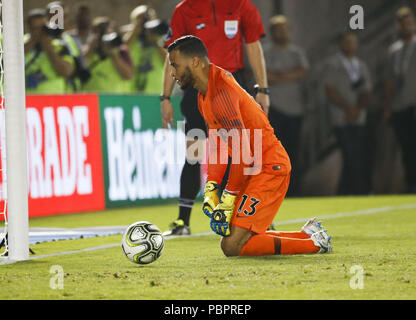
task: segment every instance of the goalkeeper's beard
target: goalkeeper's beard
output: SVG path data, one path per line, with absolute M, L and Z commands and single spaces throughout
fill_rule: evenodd
M 195 81 L 195 80 L 189 68 L 190 67 L 186 67 L 184 74 L 180 77 L 180 79 L 181 89 L 185 90 L 189 88 L 194 87 Z

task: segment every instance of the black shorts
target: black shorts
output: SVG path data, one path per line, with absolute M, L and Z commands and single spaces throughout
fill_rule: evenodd
M 192 129 L 200 129 L 204 131 L 206 136 L 207 134 L 206 124 L 198 108 L 198 91 L 192 87 L 191 87 L 184 90 L 183 98 L 180 105 L 182 114 L 185 119 L 185 135 Z M 246 90 L 246 87 L 243 75 L 243 70 L 241 69 L 233 73 L 233 75 L 237 82 Z

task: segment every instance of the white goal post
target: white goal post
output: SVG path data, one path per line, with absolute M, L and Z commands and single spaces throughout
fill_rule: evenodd
M 6 226 L 8 237 L 7 245 L 8 253 L 8 259 L 15 261 L 25 260 L 29 259 L 29 233 L 27 171 L 25 89 L 24 51 L 23 34 L 23 0 L 0 0 L 2 21 L 1 20 L 3 79 L 4 90 L 2 98 L 5 106 L 6 148 L 2 150 L 2 156 L 6 155 L 6 168 L 1 168 L 7 171 L 5 175 L 7 186 L 7 196 L 5 201 L 7 205 Z M 5 182 L 3 178 L 3 186 Z

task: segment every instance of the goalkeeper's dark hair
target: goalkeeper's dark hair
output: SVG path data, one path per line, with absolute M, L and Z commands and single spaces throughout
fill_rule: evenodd
M 169 53 L 177 49 L 180 53 L 190 57 L 194 56 L 203 57 L 207 57 L 208 55 L 207 49 L 202 40 L 197 37 L 191 35 L 187 35 L 177 39 L 169 45 L 167 49 Z

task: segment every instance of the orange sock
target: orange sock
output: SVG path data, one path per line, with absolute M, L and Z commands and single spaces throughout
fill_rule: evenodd
M 297 239 L 281 237 L 277 237 L 280 239 L 280 254 L 286 255 L 287 254 L 298 254 L 315 253 L 317 252 L 321 249 L 313 244 L 315 243 L 310 238 L 306 239 Z
M 303 239 L 308 239 L 310 238 L 307 234 L 302 231 L 279 231 L 275 231 L 269 230 L 265 232 L 268 234 L 270 234 L 274 236 L 290 238 Z
M 279 246 L 277 237 L 263 233 L 265 234 L 257 234 L 252 236 L 247 242 L 241 250 L 239 254 L 241 256 L 254 256 L 271 255 L 280 254 L 276 250 L 276 248 L 280 248 L 280 244 Z
M 253 235 L 247 242 L 241 250 L 239 254 L 241 256 L 259 256 L 266 255 L 289 254 L 298 254 L 315 253 L 319 251 L 319 247 L 315 246 L 311 239 L 303 239 L 280 237 L 272 235 L 267 233 Z

